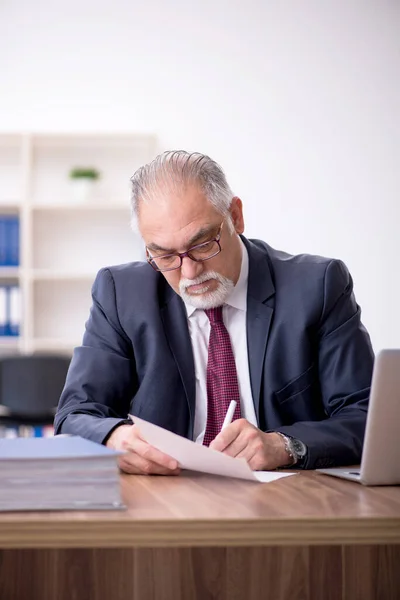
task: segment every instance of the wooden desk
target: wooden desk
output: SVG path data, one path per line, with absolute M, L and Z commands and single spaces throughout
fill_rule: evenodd
M 400 600 L 400 487 L 365 488 L 360 485 L 311 472 L 306 472 L 269 484 L 261 484 L 188 473 L 176 478 L 121 476 L 123 496 L 128 508 L 124 512 L 0 513 L 0 600 L 126 600 L 204 600 L 213 599 L 236 600 Z

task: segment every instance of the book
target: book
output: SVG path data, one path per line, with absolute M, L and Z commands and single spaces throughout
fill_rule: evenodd
M 0 404 L 0 438 L 31 437 L 50 437 L 54 435 L 54 426 L 49 424 L 22 424 L 24 423 L 19 424 L 7 422 L 1 420 L 1 410 L 2 406 Z
M 116 458 L 121 454 L 104 446 L 78 436 L 60 435 L 52 437 L 0 438 L 0 511 L 79 510 L 107 510 L 124 508 L 121 498 L 119 471 Z
M 14 215 L 0 214 L 0 266 L 19 266 L 20 225 L 19 224 L 19 219 L 18 215 Z
M 21 305 L 20 290 L 19 286 L 14 285 L 9 287 L 8 292 L 9 296 L 8 317 L 8 335 L 13 336 L 19 336 L 20 332 L 21 310 Z
M 0 285 L 0 336 L 6 336 L 8 333 L 8 294 L 7 287 L 3 285 Z
M 0 284 L 0 336 L 20 336 L 21 314 L 21 297 L 19 285 L 8 285 Z

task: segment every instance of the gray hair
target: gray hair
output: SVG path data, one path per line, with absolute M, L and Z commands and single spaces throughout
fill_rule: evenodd
M 200 187 L 209 201 L 223 217 L 227 215 L 234 195 L 227 181 L 223 170 L 216 162 L 206 155 L 197 152 L 191 153 L 182 150 L 178 151 L 167 151 L 159 155 L 151 162 L 139 168 L 131 178 L 131 203 L 132 217 L 136 220 L 139 214 L 139 206 L 141 202 L 148 204 L 157 193 L 161 194 L 166 191 L 173 191 L 191 183 L 197 183 Z

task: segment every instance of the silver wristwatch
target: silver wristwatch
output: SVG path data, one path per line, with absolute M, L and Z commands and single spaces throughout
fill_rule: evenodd
M 307 446 L 301 441 L 295 438 L 286 435 L 280 432 L 275 432 L 281 436 L 284 441 L 285 446 L 285 450 L 289 456 L 292 461 L 289 466 L 293 466 L 303 461 L 307 454 Z

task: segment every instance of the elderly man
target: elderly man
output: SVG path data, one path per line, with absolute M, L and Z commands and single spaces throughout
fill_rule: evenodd
M 132 209 L 146 247 L 147 263 L 133 263 L 101 269 L 92 288 L 93 302 L 82 345 L 75 350 L 55 420 L 56 432 L 77 434 L 116 449 L 128 450 L 120 460 L 120 468 L 128 473 L 179 474 L 178 463 L 145 442 L 128 417 L 130 413 L 234 457 L 244 457 L 255 471 L 290 466 L 307 469 L 356 463 L 360 461 L 374 358 L 368 334 L 360 321 L 360 311 L 353 294 L 351 277 L 343 262 L 310 255 L 293 256 L 274 249 L 263 241 L 245 239 L 242 201 L 233 194 L 219 165 L 204 154 L 183 152 L 165 152 L 132 176 Z M 221 426 L 231 400 L 238 402 L 232 423 L 221 432 Z

